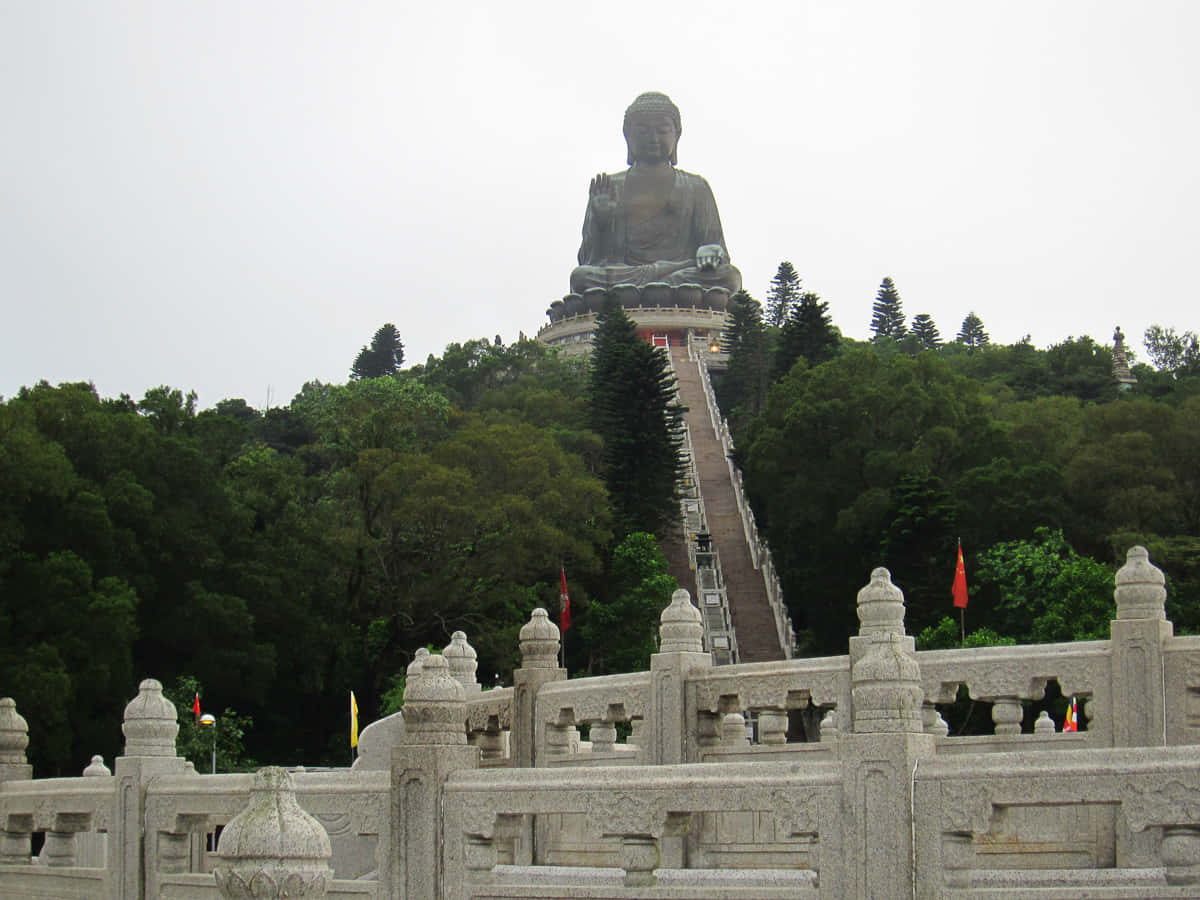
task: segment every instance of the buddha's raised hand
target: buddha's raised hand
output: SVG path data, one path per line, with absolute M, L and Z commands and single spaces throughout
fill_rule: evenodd
M 600 221 L 608 221 L 612 216 L 617 206 L 616 189 L 609 174 L 600 173 L 591 180 L 589 191 L 592 212 Z

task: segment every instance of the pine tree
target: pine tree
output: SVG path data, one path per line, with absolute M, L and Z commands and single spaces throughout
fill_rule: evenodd
M 906 334 L 905 320 L 899 295 L 891 278 L 884 277 L 879 288 L 873 308 L 873 314 L 870 326 L 873 334 L 871 340 L 877 342 L 888 338 L 898 340 Z
M 390 376 L 398 372 L 404 358 L 404 349 L 396 327 L 391 323 L 385 323 L 376 332 L 369 347 L 365 346 L 361 349 L 352 366 L 350 376 L 352 380 Z
M 940 334 L 932 318 L 929 314 L 922 313 L 915 316 L 912 322 L 910 333 L 916 340 L 920 348 L 930 350 L 934 349 L 941 343 Z
M 729 355 L 727 370 L 716 386 L 720 404 L 728 418 L 734 419 L 733 413 L 736 408 L 749 415 L 756 415 L 764 406 L 769 377 L 767 337 L 760 303 L 744 290 L 734 294 L 729 301 L 729 323 L 723 335 L 722 350 Z
M 786 374 L 799 358 L 803 357 L 811 367 L 832 359 L 836 354 L 841 339 L 828 314 L 828 303 L 821 301 L 818 294 L 811 292 L 803 292 L 783 328 L 774 368 L 774 377 L 779 378 Z
M 800 286 L 800 279 L 792 264 L 788 261 L 782 261 L 779 266 L 768 293 L 768 323 L 775 327 L 781 327 L 787 319 L 793 305 L 799 296 Z
M 592 351 L 589 390 L 593 427 L 603 440 L 602 468 L 620 534 L 644 531 L 661 537 L 677 518 L 678 487 L 682 472 L 680 457 L 683 409 L 674 401 L 674 380 L 665 353 L 637 337 L 636 325 L 610 295 L 599 318 Z
M 963 344 L 972 350 L 988 345 L 990 339 L 984 328 L 982 320 L 973 310 L 965 318 L 956 339 L 957 342 Z

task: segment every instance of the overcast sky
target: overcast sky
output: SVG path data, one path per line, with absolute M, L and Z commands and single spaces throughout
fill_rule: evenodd
M 591 175 L 623 169 L 622 111 L 643 90 L 665 90 L 683 111 L 679 166 L 705 176 L 714 188 L 733 262 L 761 301 L 780 261 L 788 258 L 847 335 L 864 339 L 881 277 L 893 277 L 908 315 L 928 312 L 948 339 L 973 309 L 997 343 L 1030 337 L 1041 348 L 1085 332 L 1106 343 L 1119 323 L 1137 352 L 1149 323 L 1200 330 L 1196 292 L 1200 197 L 1200 1 L 913 2 L 529 3 L 300 2 L 296 0 L 7 0 L 0 5 L 0 395 L 34 382 L 91 380 L 105 397 L 165 384 L 199 392 L 202 407 L 237 396 L 257 407 L 286 404 L 306 380 L 343 382 L 358 348 L 387 320 L 398 325 L 411 364 L 466 338 L 536 334 L 550 302 L 567 292 Z

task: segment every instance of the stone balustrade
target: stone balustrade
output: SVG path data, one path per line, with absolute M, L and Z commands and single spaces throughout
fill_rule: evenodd
M 1163 580 L 1139 547 L 1117 575 L 1111 639 L 1070 644 L 916 652 L 905 630 L 903 594 L 880 568 L 858 595 L 860 627 L 844 656 L 715 667 L 703 647 L 701 615 L 682 591 L 662 613 L 659 648 L 648 672 L 569 680 L 558 665 L 559 633 L 543 609 L 520 632 L 522 662 L 510 688 L 484 690 L 477 684 L 467 636 L 455 633 L 443 653 L 415 656 L 401 719 L 381 719 L 360 765 L 348 770 L 199 775 L 174 754 L 175 716 L 155 680 L 147 678 L 125 711 L 126 752 L 109 769 L 95 759 L 83 777 L 32 780 L 25 758 L 29 728 L 10 700 L 0 700 L 0 895 L 123 898 L 253 896 L 488 898 L 773 898 L 777 897 L 994 898 L 1034 895 L 1061 898 L 1180 898 L 1200 895 L 1200 637 L 1175 637 L 1165 616 Z M 942 714 L 963 688 L 976 703 L 990 704 L 994 734 L 949 736 Z M 1085 731 L 1063 734 L 1048 715 L 1026 714 L 1052 683 L 1081 702 Z M 226 826 L 244 837 L 252 820 L 255 840 L 223 839 L 216 854 L 206 849 L 206 836 Z M 34 834 L 43 835 L 42 853 L 32 856 Z
M 789 659 L 793 655 L 796 644 L 796 636 L 783 597 L 782 590 L 769 549 L 758 531 L 756 521 L 746 496 L 741 469 L 734 462 L 735 457 L 733 438 L 727 422 L 721 413 L 714 392 L 705 358 L 701 355 L 696 360 L 711 422 L 715 433 L 721 442 L 728 468 L 735 498 L 752 563 L 761 573 L 781 646 Z

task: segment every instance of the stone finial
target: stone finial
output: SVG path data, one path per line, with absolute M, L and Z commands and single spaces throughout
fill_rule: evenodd
M 406 687 L 421 676 L 424 662 L 430 655 L 429 650 L 424 647 L 416 649 L 413 659 L 406 668 L 406 678 L 405 676 Z
M 559 629 L 550 619 L 545 609 L 539 607 L 533 610 L 529 622 L 521 628 L 519 636 L 522 659 L 522 668 L 558 668 L 559 638 Z
M 703 626 L 700 611 L 693 605 L 689 592 L 683 588 L 673 592 L 670 604 L 663 611 L 660 617 L 660 653 L 681 652 L 703 652 Z
M 442 655 L 431 654 L 424 658 L 421 675 L 416 681 L 406 685 L 405 700 L 402 712 L 405 725 L 406 741 L 409 745 L 465 745 L 467 713 L 463 686 L 451 675 L 450 666 Z
M 1039 735 L 1056 733 L 1056 725 L 1046 710 L 1042 710 L 1034 724 L 1034 733 Z
M 866 650 L 852 664 L 852 720 L 854 733 L 923 733 L 922 717 L 924 700 L 913 638 L 905 636 L 903 593 L 892 583 L 889 570 L 877 567 L 872 573 L 870 583 L 858 593 L 858 612 L 860 620 L 860 636 L 851 641 L 866 641 Z
M 291 775 L 281 767 L 265 767 L 254 774 L 248 805 L 227 824 L 221 835 L 217 852 L 221 862 L 212 870 L 221 897 L 239 900 L 254 898 L 325 898 L 334 873 L 329 864 L 332 854 L 329 836 L 316 819 L 301 809 L 295 797 Z
M 125 757 L 176 757 L 175 741 L 178 731 L 177 712 L 173 704 L 163 694 L 160 682 L 149 677 L 139 684 L 139 694 L 125 706 L 122 730 L 126 738 Z
M 902 591 L 892 583 L 889 570 L 880 566 L 872 571 L 870 582 L 857 594 L 857 610 L 860 623 L 859 636 L 868 636 L 887 633 L 901 635 L 905 635 L 904 618 L 904 599 Z
M 477 654 L 474 648 L 468 643 L 466 634 L 460 630 L 452 634 L 450 643 L 444 648 L 442 655 L 448 662 L 452 676 L 458 680 L 468 694 L 481 693 L 481 687 L 476 680 L 477 665 Z
M 27 721 L 17 712 L 14 698 L 9 697 L 0 698 L 0 764 L 17 765 L 26 765 L 26 751 L 29 742 Z
M 721 724 L 721 745 L 726 746 L 744 746 L 750 744 L 746 732 L 746 724 L 744 716 L 739 712 L 734 711 L 727 714 L 723 717 Z
M 83 771 L 82 775 L 86 777 L 95 777 L 110 776 L 113 772 L 105 765 L 103 756 L 99 755 L 93 755 L 89 764 Z
M 1128 550 L 1126 564 L 1116 573 L 1114 597 L 1117 607 L 1117 618 L 1121 620 L 1132 619 L 1165 619 L 1165 602 L 1166 598 L 1165 579 L 1162 571 L 1150 563 L 1147 549 L 1139 545 Z

